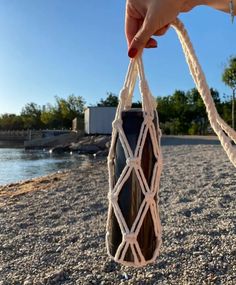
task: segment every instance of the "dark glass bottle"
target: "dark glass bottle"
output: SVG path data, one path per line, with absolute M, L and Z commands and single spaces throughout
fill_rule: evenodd
M 134 170 L 132 170 L 131 174 L 125 183 L 119 195 L 118 202 L 121 211 L 129 229 L 131 228 L 144 198 L 139 182 Z M 133 153 L 136 147 L 143 119 L 143 111 L 140 109 L 132 109 L 127 111 L 122 112 L 123 129 Z M 155 235 L 153 221 L 151 215 L 150 208 L 146 215 L 138 235 L 138 242 L 143 255 L 146 260 L 150 260 L 153 256 L 156 246 L 157 239 Z M 149 132 L 148 131 L 142 154 L 141 165 L 148 184 L 150 187 L 154 165 L 156 161 Z M 120 228 L 113 210 L 108 218 L 108 248 L 111 255 L 115 257 L 116 251 L 122 240 L 122 236 Z M 126 160 L 123 148 L 120 141 L 119 136 L 116 142 L 114 164 L 114 184 L 115 184 L 126 164 Z M 134 258 L 130 248 L 128 248 L 124 261 L 133 262 Z M 154 118 L 155 127 L 157 127 L 156 123 Z

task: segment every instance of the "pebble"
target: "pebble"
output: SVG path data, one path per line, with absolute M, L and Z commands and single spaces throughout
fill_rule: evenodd
M 31 285 L 32 283 L 33 282 L 29 280 L 25 280 L 23 284 L 24 285 Z
M 54 176 L 44 177 L 44 183 L 40 183 L 40 178 L 26 184 L 22 183 L 9 186 L 3 190 L 12 193 L 21 187 L 27 187 L 33 190 L 15 197 L 1 195 L 0 185 L 0 225 L 1 229 L 0 240 L 0 285 L 89 285 L 93 284 L 100 285 L 185 285 L 190 284 L 199 285 L 210 284 L 235 285 L 236 267 L 235 249 L 236 239 L 235 221 L 236 203 L 236 174 L 235 169 L 226 159 L 225 155 L 220 146 L 212 145 L 163 146 L 164 167 L 161 179 L 160 198 L 160 211 L 163 241 L 160 254 L 155 263 L 144 268 L 134 268 L 120 265 L 111 260 L 107 255 L 105 244 L 108 181 L 106 160 L 97 159 L 79 169 L 73 169 L 59 173 Z M 217 189 L 213 188 L 213 183 L 219 185 Z M 224 208 L 219 205 L 219 200 Z

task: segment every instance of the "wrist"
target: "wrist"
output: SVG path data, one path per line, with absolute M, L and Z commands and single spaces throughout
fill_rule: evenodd
M 205 5 L 206 5 L 215 9 L 223 11 L 229 13 L 230 11 L 229 6 L 230 0 L 220 0 L 222 1 L 216 0 L 204 0 L 205 2 L 204 6 Z M 236 7 L 236 0 L 233 0 L 233 6 Z M 234 12 L 235 14 L 235 11 Z

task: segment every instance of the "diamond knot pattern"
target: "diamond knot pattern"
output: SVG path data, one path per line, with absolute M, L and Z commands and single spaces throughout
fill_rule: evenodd
M 126 163 L 128 167 L 134 168 L 134 167 L 138 168 L 140 165 L 140 158 L 138 157 L 130 157 L 132 158 L 127 158 Z
M 128 113 L 132 115 L 132 111 L 125 111 L 126 103 L 130 101 L 130 95 L 126 87 L 122 90 L 115 120 L 112 125 L 113 129 L 111 145 L 108 159 L 110 195 L 108 195 L 109 203 L 109 210 L 107 240 L 109 244 L 109 239 L 112 234 L 113 229 L 118 232 L 120 237 L 115 238 L 116 242 L 112 241 L 112 252 L 107 243 L 108 251 L 114 260 L 123 264 L 139 267 L 155 261 L 159 253 L 159 249 L 161 244 L 161 228 L 157 201 L 157 197 L 162 166 L 162 158 L 160 148 L 160 132 L 157 113 L 153 106 L 154 99 L 151 95 L 146 81 L 143 77 L 142 62 L 131 61 L 125 85 L 133 88 L 137 73 L 137 68 L 141 81 L 141 95 L 145 98 L 142 109 L 132 123 L 128 124 Z M 135 77 L 131 78 L 132 73 Z M 112 215 L 113 221 L 110 220 Z
M 129 234 L 124 234 L 124 240 L 128 243 L 134 243 L 136 240 L 136 234 L 134 233 L 127 233 Z
M 145 201 L 149 204 L 155 202 L 154 198 L 155 194 L 156 193 L 151 192 L 147 192 L 149 193 L 146 193 L 145 197 Z
M 122 120 L 118 119 L 114 120 L 112 124 L 113 128 L 117 129 L 117 130 L 121 128 L 122 126 Z

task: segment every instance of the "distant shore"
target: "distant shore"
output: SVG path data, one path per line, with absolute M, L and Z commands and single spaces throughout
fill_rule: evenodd
M 110 135 L 84 135 L 73 133 L 65 134 L 59 136 L 51 137 L 44 138 L 27 141 L 23 144 L 20 142 L 15 141 L 8 142 L 0 141 L 0 147 L 23 147 L 27 150 L 36 149 L 46 149 L 63 152 L 64 151 L 76 151 L 84 153 L 95 153 L 99 152 L 102 156 L 106 156 L 108 152 L 110 137 Z M 219 144 L 219 141 L 217 137 L 212 135 L 206 136 L 201 136 L 193 135 L 195 136 L 185 135 L 163 135 L 161 141 L 162 145 L 168 145 L 199 144 Z
M 107 204 L 108 182 L 106 159 L 95 160 L 79 169 L 74 169 L 6 186 L 0 188 L 0 285 L 19 284 L 65 284 L 69 285 L 78 284 L 84 285 L 95 284 L 107 285 L 116 284 L 157 284 L 196 285 L 211 284 L 234 285 L 236 273 L 236 253 L 235 249 L 236 239 L 235 222 L 236 202 L 236 174 L 235 169 L 228 160 L 221 146 L 213 144 L 185 144 L 179 145 L 163 145 L 164 169 L 161 179 L 160 196 L 160 211 L 163 230 L 163 244 L 159 258 L 155 264 L 139 269 L 128 268 L 114 263 L 107 257 L 105 245 L 105 229 L 107 213 Z
M 24 142 L 7 141 L 6 141 L 0 141 L 0 148 L 24 148 Z

